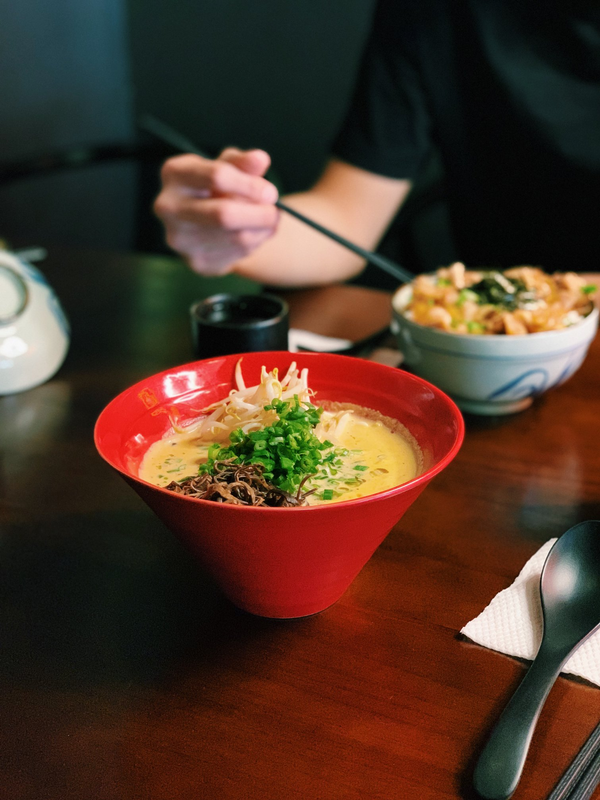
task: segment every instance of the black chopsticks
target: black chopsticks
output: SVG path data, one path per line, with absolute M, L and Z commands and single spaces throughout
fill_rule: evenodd
M 367 250 L 337 234 L 331 230 L 322 226 L 318 223 L 278 200 L 275 204 L 278 208 L 286 212 L 350 250 L 356 254 L 361 256 L 368 262 L 380 268 L 387 273 L 401 282 L 411 282 L 415 276 L 409 271 L 385 257 L 371 251 Z
M 596 727 L 548 797 L 548 800 L 589 800 L 600 781 L 600 722 Z
M 282 210 L 335 241 L 384 271 L 402 283 L 410 282 L 414 279 L 415 275 L 390 259 L 365 249 L 341 236 L 278 200 L 275 205 Z M 176 149 L 205 157 L 209 157 L 183 135 L 152 115 L 146 114 L 140 117 L 138 121 L 139 127 L 169 145 Z

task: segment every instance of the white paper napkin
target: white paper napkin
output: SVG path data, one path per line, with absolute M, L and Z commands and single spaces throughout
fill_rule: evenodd
M 529 560 L 511 586 L 500 592 L 478 616 L 464 626 L 461 632 L 474 642 L 506 654 L 530 660 L 536 655 L 542 637 L 542 617 L 539 593 L 539 582 L 541 571 L 547 555 L 556 539 L 551 539 L 542 546 Z M 564 666 L 562 672 L 576 675 L 600 686 L 600 632 L 597 632 L 580 647 Z
M 302 329 L 290 328 L 289 333 L 289 348 L 290 352 L 297 352 L 302 348 L 317 352 L 329 352 L 342 351 L 352 346 L 353 343 L 349 340 L 340 338 L 326 336 Z

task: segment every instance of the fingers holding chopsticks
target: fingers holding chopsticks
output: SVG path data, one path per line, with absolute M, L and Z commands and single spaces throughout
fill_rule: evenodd
M 217 159 L 209 159 L 193 154 L 174 157 L 165 162 L 161 174 L 163 187 L 154 204 L 154 210 L 164 224 L 169 245 L 186 257 L 193 269 L 204 274 L 222 274 L 228 271 L 235 261 L 247 255 L 272 235 L 277 227 L 279 212 L 275 206 L 278 195 L 277 188 L 263 177 L 271 162 L 268 154 L 261 150 L 243 151 L 228 147 Z

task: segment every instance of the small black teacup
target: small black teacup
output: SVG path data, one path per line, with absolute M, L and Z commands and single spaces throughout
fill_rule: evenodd
M 199 360 L 216 356 L 247 352 L 278 350 L 288 350 L 289 313 L 287 303 L 274 295 L 263 293 L 254 295 L 242 295 L 222 294 L 211 296 L 193 304 L 190 310 L 191 316 L 194 353 Z

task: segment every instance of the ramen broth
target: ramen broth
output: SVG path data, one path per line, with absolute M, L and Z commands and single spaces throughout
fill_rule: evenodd
M 347 451 L 336 470 L 328 473 L 324 471 L 306 481 L 305 490 L 316 489 L 305 499 L 309 506 L 355 499 L 390 489 L 413 479 L 423 470 L 420 451 L 412 436 L 400 423 L 371 410 L 348 404 L 330 404 L 324 411 L 315 433 L 322 441 L 329 440 L 337 447 Z M 209 444 L 204 441 L 199 442 L 197 432 L 171 433 L 151 446 L 145 456 L 139 470 L 139 478 L 158 486 L 165 487 L 174 480 L 179 481 L 197 474 L 200 464 L 207 460 Z

